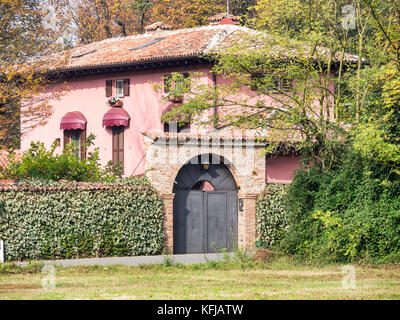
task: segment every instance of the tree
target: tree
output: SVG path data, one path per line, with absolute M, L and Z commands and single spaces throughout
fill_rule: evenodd
M 57 32 L 51 28 L 44 27 L 43 21 L 42 2 L 35 0 L 0 0 L 0 123 L 0 144 L 2 148 L 18 147 L 20 135 L 29 130 L 45 123 L 52 112 L 52 108 L 48 103 L 49 94 L 42 94 L 46 88 L 47 80 L 37 72 L 40 63 L 33 60 L 53 52 L 59 45 L 56 40 L 58 36 Z
M 170 25 L 175 28 L 186 28 L 208 24 L 207 18 L 216 14 L 226 11 L 226 0 L 155 0 L 153 10 L 153 19 L 162 21 Z
M 357 127 L 367 122 L 384 122 L 393 137 L 399 137 L 398 107 L 400 82 L 397 72 L 392 67 L 397 58 L 398 48 L 398 2 L 375 2 L 371 4 L 368 0 L 355 1 L 350 7 L 346 1 L 259 0 L 254 8 L 255 18 L 249 19 L 248 24 L 262 32 L 252 34 L 251 39 L 243 35 L 215 54 L 218 62 L 213 71 L 232 81 L 230 85 L 206 86 L 192 86 L 186 97 L 184 105 L 170 112 L 170 115 L 186 114 L 189 119 L 203 125 L 218 123 L 219 129 L 229 126 L 257 129 L 267 133 L 268 139 L 276 141 L 298 141 L 302 150 L 320 163 L 324 167 L 329 168 L 338 160 L 335 148 L 340 147 L 354 133 L 343 128 L 354 128 L 357 135 Z M 204 119 L 204 110 L 218 108 L 218 114 Z M 242 95 L 241 89 L 252 87 L 251 99 Z M 293 81 L 291 87 L 280 83 Z
M 264 137 L 270 144 L 269 152 L 282 142 L 290 143 L 298 142 L 301 149 L 326 167 L 332 166 L 331 151 L 346 133 L 339 124 L 335 123 L 332 111 L 335 101 L 335 97 L 331 85 L 332 81 L 330 65 L 335 61 L 328 50 L 318 47 L 309 47 L 297 41 L 273 37 L 263 34 L 254 35 L 245 42 L 242 37 L 240 43 L 232 44 L 218 52 L 218 62 L 212 71 L 228 80 L 230 84 L 219 84 L 215 87 L 194 82 L 187 90 L 183 105 L 174 109 L 165 115 L 164 120 L 168 121 L 179 116 L 183 117 L 182 121 L 196 123 L 203 126 L 215 125 L 219 131 L 227 127 L 234 127 L 244 129 L 252 129 L 263 133 Z M 215 114 L 211 111 L 215 109 L 219 111 Z M 242 90 L 250 87 L 252 91 Z M 203 114 L 212 114 L 209 118 Z
M 72 23 L 72 27 L 75 31 L 78 43 L 88 43 L 118 36 L 125 36 L 144 32 L 144 26 L 149 22 L 150 16 L 150 9 L 153 4 L 151 0 L 60 0 L 63 8 L 59 13 L 59 18 L 66 26 Z
M 267 131 L 266 137 L 271 143 L 270 150 L 274 148 L 278 142 L 288 142 L 297 141 L 300 148 L 323 166 L 330 167 L 335 162 L 333 149 L 346 139 L 347 134 L 336 116 L 338 107 L 342 105 L 344 98 L 334 90 L 335 77 L 343 75 L 345 65 L 350 68 L 355 58 L 344 53 L 348 46 L 346 39 L 347 31 L 342 29 L 342 20 L 339 16 L 340 8 L 327 1 L 315 1 L 311 2 L 282 0 L 273 1 L 261 0 L 254 8 L 257 18 L 249 20 L 249 24 L 262 31 L 252 33 L 251 37 L 245 34 L 239 34 L 237 39 L 216 53 L 217 64 L 213 71 L 231 81 L 230 85 L 206 86 L 192 86 L 183 106 L 174 110 L 170 114 L 186 114 L 189 119 L 203 125 L 217 124 L 220 129 L 228 126 Z M 204 119 L 204 110 L 218 108 L 217 115 Z M 250 97 L 243 95 L 242 88 L 251 88 Z

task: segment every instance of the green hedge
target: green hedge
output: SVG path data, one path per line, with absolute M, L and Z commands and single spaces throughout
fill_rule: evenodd
M 288 223 L 289 223 L 285 208 L 284 199 L 287 187 L 286 185 L 272 184 L 268 184 L 263 193 L 259 196 L 256 204 L 257 222 L 257 247 L 271 247 L 276 246 L 283 237 L 288 227 Z
M 110 256 L 148 255 L 162 253 L 164 236 L 163 229 L 163 209 L 162 200 L 146 179 L 131 179 L 127 182 L 97 186 L 69 183 L 68 186 L 57 183 L 36 186 L 30 185 L 15 190 L 9 189 L 0 191 L 0 239 L 5 240 L 7 260 L 56 259 Z
M 286 195 L 286 206 L 290 220 L 290 226 L 285 238 L 281 243 L 282 250 L 308 261 L 345 263 L 357 261 L 372 262 L 376 263 L 400 261 L 400 176 L 391 172 L 391 168 L 385 167 L 379 163 L 369 162 L 353 153 L 349 153 L 339 167 L 329 170 L 323 170 L 317 166 L 298 172 Z

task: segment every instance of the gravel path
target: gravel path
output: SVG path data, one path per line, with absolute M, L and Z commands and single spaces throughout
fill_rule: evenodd
M 189 264 L 200 263 L 204 263 L 210 261 L 219 261 L 223 260 L 224 254 L 211 254 L 194 254 L 176 255 L 164 256 L 160 255 L 156 256 L 145 256 L 123 257 L 94 258 L 80 259 L 60 260 L 38 261 L 39 263 L 43 263 L 61 266 L 65 267 L 74 266 L 89 266 L 100 265 L 104 266 L 109 265 L 118 265 L 135 266 L 145 264 L 159 264 L 163 263 L 167 259 L 171 259 L 175 263 Z M 21 262 L 16 264 L 19 266 L 23 266 L 27 265 L 27 262 Z

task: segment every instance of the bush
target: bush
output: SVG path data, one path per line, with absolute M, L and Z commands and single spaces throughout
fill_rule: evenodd
M 98 147 L 92 152 L 88 152 L 86 159 L 80 159 L 79 154 L 79 148 L 76 142 L 68 144 L 61 154 L 55 154 L 56 146 L 54 142 L 48 151 L 42 142 L 32 142 L 30 148 L 22 157 L 21 161 L 15 161 L 11 152 L 10 157 L 10 164 L 7 168 L 3 168 L 0 177 L 10 179 L 41 179 L 57 181 L 61 180 L 93 182 L 98 181 L 115 181 L 117 176 L 121 176 L 123 169 L 109 163 L 104 170 L 99 163 L 99 158 Z M 89 135 L 85 143 L 84 148 L 88 149 L 93 143 L 95 136 Z
M 337 170 L 323 170 L 317 166 L 299 172 L 290 186 L 285 200 L 290 222 L 289 228 L 281 244 L 281 248 L 290 253 L 295 254 L 305 259 L 326 262 L 351 262 L 361 260 L 375 262 L 386 262 L 400 260 L 400 182 L 398 176 L 390 174 L 391 170 L 379 164 L 364 159 L 355 153 L 350 152 Z
M 0 191 L 1 204 L 0 209 L 0 238 L 5 240 L 6 246 L 6 255 L 8 260 L 58 259 L 110 256 L 125 256 L 158 254 L 162 252 L 164 239 L 163 224 L 163 205 L 160 197 L 145 178 L 132 178 L 118 183 L 106 184 L 71 183 L 64 185 L 60 183 L 29 183 L 25 185 L 21 184 L 17 190 L 9 189 Z
M 288 227 L 288 217 L 285 209 L 284 198 L 287 188 L 285 185 L 271 184 L 266 186 L 264 192 L 258 197 L 256 205 L 257 225 L 257 247 L 271 247 L 277 245 L 284 235 Z

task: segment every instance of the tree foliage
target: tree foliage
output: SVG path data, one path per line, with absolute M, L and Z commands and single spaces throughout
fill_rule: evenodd
M 125 36 L 140 33 L 144 33 L 146 25 L 159 21 L 161 21 L 177 29 L 204 25 L 208 24 L 208 18 L 214 15 L 222 12 L 226 12 L 227 6 L 226 0 L 114 0 L 55 0 L 59 9 L 58 16 L 64 25 L 71 26 L 70 35 L 80 43 L 88 43 L 94 41 L 101 40 L 118 36 Z M 243 1 L 235 0 L 230 0 L 230 13 L 244 17 L 251 12 L 250 8 L 257 2 L 254 0 L 247 0 Z
M 87 43 L 117 36 L 125 36 L 144 32 L 144 27 L 150 20 L 150 10 L 153 4 L 151 0 L 60 0 L 59 6 L 58 17 L 66 25 L 70 25 L 72 36 L 80 43 Z
M 43 94 L 49 82 L 44 77 L 37 73 L 39 63 L 32 62 L 39 57 L 50 53 L 57 49 L 59 44 L 56 40 L 59 36 L 55 29 L 47 28 L 43 23 L 43 14 L 40 0 L 0 0 L 0 125 L 0 147 L 5 148 L 18 147 L 20 135 L 40 125 L 44 124 L 52 113 L 52 109 L 48 102 L 49 97 L 57 93 Z M 62 65 L 62 60 L 56 63 Z M 21 117 L 24 121 L 20 122 Z

